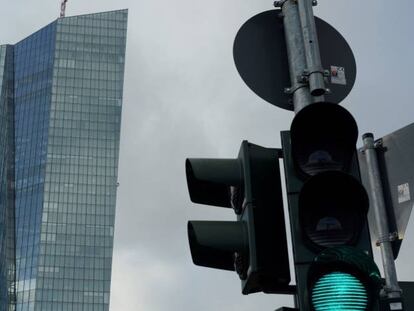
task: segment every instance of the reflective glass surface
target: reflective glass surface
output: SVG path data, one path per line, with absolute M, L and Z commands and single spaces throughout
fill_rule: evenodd
M 14 236 L 15 232 L 14 205 L 14 193 L 13 189 L 14 175 L 14 132 L 13 93 L 14 85 L 13 76 L 13 46 L 0 46 L 0 311 L 10 311 L 14 310 L 15 304 L 15 241 Z
M 127 19 L 127 9 L 109 12 L 62 18 L 57 20 L 13 46 L 0 47 L 0 175 L 0 247 L 11 250 L 4 256 L 0 253 L 0 310 L 12 311 L 14 287 L 16 290 L 16 311 L 109 311 L 109 304 L 119 145 Z M 9 309 L 2 309 L 3 298 L 8 301 Z
M 40 237 L 42 217 L 44 185 L 48 134 L 48 125 L 51 97 L 54 49 L 56 28 L 56 23 L 52 23 L 15 45 L 14 52 L 14 69 L 15 85 L 14 96 L 15 118 L 15 168 L 16 186 L 16 250 L 17 310 L 33 310 L 36 292 L 40 247 Z

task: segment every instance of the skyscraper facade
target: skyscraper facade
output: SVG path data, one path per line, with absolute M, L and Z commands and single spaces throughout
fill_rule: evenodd
M 13 60 L 11 50 L 12 46 L 0 46 L 0 311 L 14 310 L 9 308 L 9 301 L 13 302 L 15 299 L 15 229 L 14 170 L 14 123 L 13 102 L 12 102 L 14 86 L 13 85 Z
M 8 251 L 0 254 L 0 310 L 35 311 L 109 311 L 109 294 L 110 288 L 118 162 L 127 18 L 127 10 L 108 12 L 60 18 L 15 45 L 0 46 L 0 128 L 8 131 L 0 131 L 0 247 Z

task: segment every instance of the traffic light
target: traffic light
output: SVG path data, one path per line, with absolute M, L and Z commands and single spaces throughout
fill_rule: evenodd
M 290 276 L 284 218 L 279 163 L 280 150 L 265 148 L 243 140 L 237 159 L 186 159 L 186 166 L 187 183 L 191 200 L 196 203 L 218 206 L 233 209 L 237 216 L 237 221 L 188 221 L 188 236 L 191 253 L 194 264 L 207 267 L 235 271 L 241 279 L 243 295 L 261 291 L 267 293 L 283 293 L 289 291 Z
M 344 108 L 336 104 L 322 102 L 308 105 L 296 114 L 289 131 L 282 132 L 282 140 L 293 249 L 299 307 L 300 311 L 355 310 L 376 310 L 378 302 L 380 275 L 378 269 L 373 260 L 367 221 L 369 203 L 367 194 L 360 181 L 359 170 L 356 154 L 356 144 L 358 133 L 356 122 L 350 113 Z

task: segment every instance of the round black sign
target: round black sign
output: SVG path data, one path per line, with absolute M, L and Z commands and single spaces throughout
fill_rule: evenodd
M 291 101 L 291 94 L 286 93 L 285 88 L 291 87 L 283 22 L 283 18 L 279 16 L 280 10 L 269 10 L 261 13 L 249 19 L 239 30 L 234 41 L 233 54 L 237 69 L 244 82 L 259 96 L 270 103 L 284 109 L 293 110 L 293 105 Z M 319 18 L 315 17 L 321 58 L 323 69 L 328 70 L 331 76 L 327 78 L 326 87 L 331 90 L 331 94 L 325 94 L 325 100 L 334 103 L 339 103 L 348 95 L 354 84 L 356 76 L 356 64 L 352 50 L 340 33 L 327 23 Z

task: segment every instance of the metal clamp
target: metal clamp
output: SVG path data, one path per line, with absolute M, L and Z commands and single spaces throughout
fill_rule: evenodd
M 320 68 L 321 69 L 315 69 L 311 70 L 305 69 L 303 74 L 307 76 L 308 76 L 314 73 L 321 73 L 324 77 L 328 78 L 326 77 L 331 77 L 331 72 L 328 70 Z
M 323 75 L 325 77 L 330 77 L 331 75 L 330 71 L 322 68 L 312 68 L 310 69 L 304 69 L 301 77 L 308 77 L 312 74 L 315 73 L 319 73 Z
M 326 75 L 326 70 L 322 71 L 318 70 L 310 71 L 306 69 L 305 69 L 302 74 L 297 76 L 296 81 L 297 83 L 293 86 L 289 88 L 285 88 L 285 93 L 291 94 L 295 92 L 298 89 L 304 87 L 309 86 L 309 76 L 314 73 L 322 73 L 325 77 Z M 325 88 L 325 94 L 331 94 L 331 89 L 327 88 Z
M 309 78 L 311 74 L 318 73 L 322 74 L 324 77 L 325 78 L 332 76 L 329 70 L 321 69 L 315 69 L 317 68 L 309 70 L 310 69 L 304 69 L 302 74 L 301 75 L 297 77 L 297 82 L 309 84 Z M 325 88 L 325 94 L 331 94 L 331 89 L 327 88 Z
M 402 294 L 402 292 L 403 292 L 401 288 L 394 287 L 390 286 L 384 285 L 381 290 L 380 296 L 385 297 L 390 296 L 387 294 L 393 293 L 397 293 Z
M 383 152 L 387 151 L 387 147 L 383 145 L 383 139 L 382 138 L 375 140 L 373 143 L 373 149 L 375 149 L 381 152 Z M 366 147 L 365 146 L 361 148 L 359 150 L 360 153 L 365 154 Z M 367 133 L 365 134 L 369 134 L 371 133 Z
M 288 87 L 284 88 L 284 92 L 288 94 L 292 94 L 297 90 L 301 88 L 305 87 L 309 84 L 303 83 L 296 83 L 296 84 L 290 87 Z
M 380 246 L 382 244 L 386 242 L 392 242 L 398 239 L 398 232 L 393 232 L 381 237 L 380 236 L 376 242 L 376 246 Z

